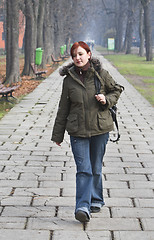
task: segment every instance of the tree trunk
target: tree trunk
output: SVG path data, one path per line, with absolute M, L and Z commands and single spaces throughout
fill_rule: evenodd
M 44 21 L 45 7 L 45 1 L 43 0 L 39 0 L 39 7 L 38 14 L 37 29 L 37 47 L 39 48 L 43 48 L 43 25 Z
M 142 6 L 143 4 L 144 12 L 144 23 L 145 35 L 145 39 L 146 55 L 146 60 L 148 61 L 152 61 L 153 57 L 152 56 L 152 43 L 151 30 L 150 15 L 150 0 L 141 0 Z
M 124 17 L 124 7 L 125 5 L 123 1 L 121 0 L 120 0 L 117 7 L 116 22 L 115 20 L 116 24 L 116 31 L 115 46 L 115 50 L 118 52 L 120 52 L 122 49 L 123 33 L 123 29 Z
M 30 64 L 35 62 L 35 52 L 36 46 L 37 40 L 36 42 L 37 34 L 37 20 L 38 14 L 39 0 L 35 0 L 35 3 L 34 3 L 30 0 L 25 0 L 25 15 L 26 19 L 25 34 L 25 44 L 24 48 L 25 56 L 25 61 L 24 68 L 22 74 L 23 75 L 31 75 L 32 71 L 30 65 Z
M 44 47 L 42 63 L 42 67 L 45 68 L 45 65 L 46 63 L 51 64 L 51 55 L 53 52 L 53 37 L 54 37 L 52 33 L 53 29 L 53 22 L 51 18 L 51 13 L 52 1 L 50 0 L 45 0 L 45 13 L 43 23 L 44 21 L 43 28 L 43 45 Z
M 45 49 L 43 35 L 43 27 L 44 23 L 45 11 L 45 7 L 46 1 L 42 0 L 39 0 L 39 8 L 38 13 L 37 28 L 37 48 L 41 48 L 43 49 L 43 53 L 41 67 L 44 68 L 46 67 L 46 62 L 44 56 L 43 58 L 45 51 L 44 51 Z
M 73 7 L 76 2 L 77 1 L 64 0 L 66 1 L 57 0 L 59 1 L 54 1 L 52 5 L 52 12 L 51 17 L 52 15 L 52 21 L 54 24 L 54 34 L 53 32 L 54 38 L 54 52 L 56 57 L 58 57 L 60 52 L 60 46 L 65 45 L 63 44 L 68 45 L 69 39 L 71 36 L 73 30 L 74 33 L 74 29 L 76 33 L 79 28 L 80 28 L 79 23 L 80 20 L 79 19 L 80 16 L 78 16 L 78 27 L 76 28 L 72 29 L 75 26 L 76 22 L 74 22 L 74 19 L 76 19 L 74 15 L 74 12 L 78 10 L 77 9 L 73 9 Z M 78 5 L 79 3 L 81 1 L 78 1 Z M 69 11 L 65 10 L 68 9 L 69 9 Z
M 7 2 L 7 10 L 6 29 L 6 73 L 6 77 L 5 84 L 9 84 L 18 82 L 19 81 L 20 81 L 19 59 L 19 47 L 18 43 L 19 33 L 19 11 L 18 0 L 13 0 L 15 1 L 9 0 Z
M 140 5 L 140 14 L 139 27 L 139 31 L 140 41 L 139 56 L 144 56 L 144 41 L 145 37 L 144 32 L 144 12 L 143 7 L 144 6 Z
M 128 14 L 127 29 L 126 33 L 127 35 L 126 34 L 127 43 L 126 54 L 130 54 L 131 52 L 132 41 L 133 33 L 133 16 L 134 18 L 133 14 L 134 16 L 133 1 L 135 0 L 128 0 L 129 4 Z

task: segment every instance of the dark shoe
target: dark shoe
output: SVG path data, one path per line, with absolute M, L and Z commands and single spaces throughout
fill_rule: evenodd
M 96 213 L 100 212 L 101 208 L 100 207 L 92 206 L 91 205 L 90 211 L 91 209 L 91 213 Z
M 79 210 L 75 213 L 75 216 L 76 220 L 77 220 L 83 223 L 85 222 L 89 222 L 90 221 L 90 217 L 89 216 L 86 212 Z

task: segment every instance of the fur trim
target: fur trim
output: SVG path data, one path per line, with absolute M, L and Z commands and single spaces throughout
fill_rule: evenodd
M 99 59 L 95 58 L 92 58 L 90 61 L 91 64 L 97 72 L 101 72 L 100 71 L 102 67 Z M 67 65 L 61 68 L 60 67 L 59 74 L 62 76 L 68 75 L 68 72 L 70 68 L 74 66 L 74 65 L 73 61 L 72 63 L 70 63 Z
M 74 63 L 72 63 L 74 62 L 70 63 L 67 65 L 61 68 L 60 67 L 59 74 L 62 76 L 68 75 L 68 71 L 73 65 L 74 67 Z
M 94 68 L 97 72 L 100 72 L 102 68 L 102 66 L 100 60 L 97 58 L 92 58 L 90 62 L 91 62 Z

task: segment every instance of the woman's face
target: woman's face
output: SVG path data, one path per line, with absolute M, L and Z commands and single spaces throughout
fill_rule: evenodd
M 83 48 L 79 46 L 79 47 L 74 50 L 73 55 L 73 59 L 74 63 L 77 67 L 81 67 L 85 66 L 90 58 L 91 54 L 91 52 L 86 53 L 88 52 Z

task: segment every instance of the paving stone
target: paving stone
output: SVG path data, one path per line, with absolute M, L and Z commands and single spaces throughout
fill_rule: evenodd
M 71 189 L 72 188 L 74 187 L 75 189 L 75 182 L 73 181 L 60 181 L 62 180 L 57 181 L 57 180 L 53 182 L 54 181 L 49 181 L 45 180 L 47 181 L 41 181 L 40 184 L 40 188 L 65 188 L 63 187 L 67 188 L 68 185 Z
M 24 228 L 26 224 L 27 219 L 25 218 L 20 217 L 22 218 L 13 218 L 5 217 L 1 217 L 0 220 L 0 229 L 24 229 Z
M 154 193 L 153 193 L 152 189 L 110 189 L 110 196 L 113 197 L 128 197 L 132 198 L 139 197 L 137 198 L 141 197 L 139 198 L 143 197 L 142 198 L 154 197 Z
M 147 175 L 147 176 L 150 181 L 154 181 L 154 174 L 149 174 L 151 175 Z
M 24 197 L 9 196 L 7 197 L 8 196 L 4 197 L 1 199 L 1 205 L 4 206 L 30 206 L 32 198 L 30 197 L 26 197 L 28 196 Z
M 129 174 L 133 173 L 138 174 L 153 174 L 154 172 L 154 168 L 126 168 L 126 170 L 128 173 Z
M 33 206 L 75 206 L 75 197 L 53 197 L 43 196 L 41 197 L 34 197 L 33 204 Z
M 103 185 L 104 189 L 113 189 L 111 188 L 115 189 L 118 188 L 116 189 L 120 189 L 124 188 L 128 189 L 128 187 L 127 182 L 113 181 L 103 181 Z
M 116 218 L 116 217 L 125 218 L 154 218 L 154 208 L 137 208 L 139 207 L 132 208 L 126 207 L 128 208 L 124 207 L 117 207 L 119 208 L 112 207 L 112 216 Z
M 145 167 L 150 168 L 154 168 L 154 162 L 150 161 L 152 162 L 145 161 L 147 162 L 142 162 L 144 166 Z
M 88 240 L 88 236 L 87 236 L 86 232 L 82 231 L 77 231 L 79 232 L 73 231 L 62 231 L 64 232 L 58 231 L 54 231 L 53 236 L 53 240 L 66 239 L 76 240 L 77 238 L 80 239 L 84 240 Z
M 149 153 L 151 154 L 142 153 L 138 153 L 138 158 L 140 159 L 144 159 L 145 161 L 148 160 L 148 162 L 150 158 L 151 160 L 154 159 L 153 154 Z
M 51 231 L 59 230 L 63 232 L 62 230 L 67 231 L 73 231 L 71 230 L 78 232 L 76 233 L 83 231 L 83 224 L 79 223 L 81 222 L 76 221 L 74 217 L 73 218 L 61 219 L 57 217 L 41 217 L 37 218 L 29 218 L 27 226 L 28 231 L 31 230 L 53 230 Z
M 38 180 L 41 181 L 62 181 L 62 177 L 61 172 L 53 172 L 50 174 L 51 173 L 47 173 L 39 174 Z
M 62 192 L 63 197 L 74 196 L 76 195 L 76 191 L 75 187 L 72 188 L 68 187 L 63 189 L 63 194 Z
M 4 229 L 0 229 L 0 232 L 1 240 L 11 239 L 12 240 L 25 240 L 29 239 L 38 240 L 49 240 L 50 234 L 50 232 L 48 231 L 38 231 L 28 230 L 30 231 L 24 230 L 14 230 L 10 229 L 8 230 Z
M 8 153 L 4 155 L 3 156 L 3 152 L 1 150 L 0 153 L 0 160 L 3 161 L 8 160 L 10 158 L 10 154 Z M 2 165 L 2 162 L 1 163 Z
M 128 198 L 121 198 L 117 197 L 119 198 L 115 198 L 111 197 L 113 198 L 105 198 L 105 206 L 108 207 L 117 207 L 115 206 L 120 207 L 133 207 L 133 204 L 132 199 L 127 197 Z
M 43 173 L 44 169 L 42 166 L 38 167 L 36 167 L 30 166 L 32 167 L 26 166 L 15 166 L 17 167 L 10 166 L 6 166 L 5 170 L 3 171 L 7 172 L 11 171 L 17 173 L 15 172 L 20 173 L 29 173 L 33 172 L 31 173 L 37 173 L 35 174 L 39 173 Z
M 26 218 L 33 217 L 53 217 L 55 214 L 55 207 L 44 207 L 38 206 L 40 207 L 20 206 L 6 206 L 2 213 L 2 217 L 28 217 Z
M 7 161 L 9 160 L 5 161 L 5 160 L 1 162 L 2 165 L 6 167 L 7 166 L 25 166 L 27 162 L 25 161 L 27 160 L 22 161 L 24 160 L 20 161 L 22 160 L 11 160 Z M 4 168 L 3 172 L 5 170 Z
M 140 229 L 139 221 L 136 219 L 126 218 L 128 219 L 122 218 L 117 218 L 113 217 L 115 218 L 104 218 L 103 221 L 100 221 L 96 218 L 92 218 L 90 222 L 87 226 L 87 230 L 94 231 L 98 231 L 103 229 L 104 230 L 113 231 L 118 230 L 125 231 L 127 230 L 132 231 L 134 230 L 139 231 Z
M 23 181 L 24 180 L 25 182 L 28 178 L 29 181 L 38 181 L 39 175 L 39 173 L 26 173 L 22 172 L 21 174 L 20 172 L 20 180 Z
M 106 174 L 106 177 L 108 181 L 147 181 L 147 179 L 145 175 L 133 174 L 108 174 L 110 173 Z
M 104 157 L 103 161 L 105 166 L 108 166 L 106 164 L 109 162 L 113 162 L 114 164 L 114 162 L 118 163 L 116 164 L 121 163 L 121 158 L 120 157 L 112 156 L 108 156 L 107 153 Z
M 113 173 L 120 173 L 118 174 L 123 173 L 124 173 L 124 169 L 119 167 L 103 167 L 103 170 L 102 170 L 104 174 Z
M 143 218 L 141 219 L 143 227 L 144 230 L 147 231 L 153 231 L 153 237 L 154 235 L 154 218 L 153 218 L 149 216 L 149 218 L 147 217 L 148 218 Z
M 74 173 L 68 173 L 64 172 L 63 175 L 63 180 L 70 181 L 74 181 L 75 183 L 76 179 L 76 174 Z
M 131 161 L 127 162 L 115 161 L 115 158 L 114 161 L 111 162 L 110 160 L 106 161 L 104 161 L 105 166 L 107 167 L 108 166 L 112 166 L 112 169 L 114 167 L 119 168 L 117 167 L 126 168 L 134 168 L 134 167 L 138 168 L 142 168 L 142 167 L 141 163 L 137 162 L 132 162 L 134 161 L 130 162 Z
M 5 188 L 0 188 L 0 196 L 5 196 L 6 195 L 7 196 L 11 193 L 12 187 L 3 187 Z
M 47 158 L 46 156 L 31 156 L 30 153 L 29 151 L 27 155 L 26 154 L 23 156 L 18 156 L 12 155 L 10 158 L 11 161 L 26 161 L 28 164 L 28 161 L 39 161 L 37 162 L 41 161 L 45 161 L 44 162 L 48 159 Z
M 136 188 L 149 189 L 154 189 L 154 182 L 152 181 L 131 181 L 129 182 L 130 188 L 138 189 Z
M 86 233 L 88 237 L 88 239 L 93 240 L 97 239 L 110 240 L 112 239 L 111 232 L 107 231 L 86 231 Z
M 36 196 L 34 197 L 41 196 L 50 196 L 54 197 L 55 196 L 59 196 L 60 192 L 60 189 L 56 188 L 17 188 L 16 190 L 15 188 L 14 196 Z
M 150 232 L 146 231 L 117 231 L 115 232 L 114 233 L 114 239 L 117 240 L 134 240 L 138 239 L 143 240 L 153 240 L 154 232 L 154 231 L 148 231 Z
M 105 220 L 103 219 L 110 218 L 110 209 L 106 206 L 104 206 L 100 209 L 102 210 L 98 213 L 91 213 L 91 219 L 97 218 L 97 219 L 101 220 L 101 217 L 103 222 Z
M 136 207 L 142 208 L 146 208 L 144 209 L 149 208 L 153 208 L 154 206 L 154 202 L 153 198 L 149 199 L 150 198 L 143 198 L 145 199 L 140 198 L 136 198 L 134 199 Z
M 67 167 L 63 165 L 65 165 L 64 162 L 62 167 L 54 166 L 56 167 L 46 167 L 45 173 L 48 174 L 52 174 L 56 172 L 59 173 L 64 173 L 65 175 L 66 172 L 70 174 L 70 175 L 73 174 L 75 175 L 75 167 Z

